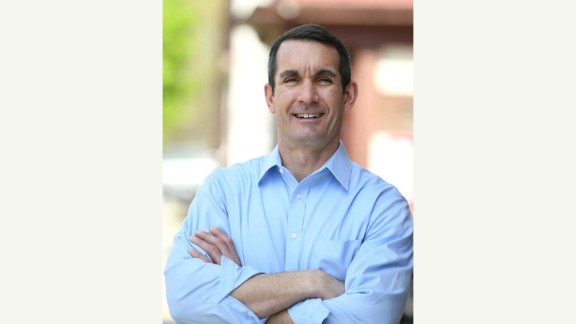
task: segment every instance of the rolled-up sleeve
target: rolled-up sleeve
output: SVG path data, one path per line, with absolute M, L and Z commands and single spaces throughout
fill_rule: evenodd
M 322 323 L 327 316 L 328 316 L 330 312 L 328 308 L 324 305 L 322 300 L 318 298 L 314 298 L 303 301 L 294 305 L 287 310 L 289 314 L 294 323 L 303 324 Z
M 217 200 L 221 199 L 216 192 L 213 184 L 209 183 L 199 190 L 196 198 L 190 207 L 188 215 L 184 221 L 181 230 L 176 234 L 164 271 L 166 290 L 166 297 L 170 313 L 174 320 L 178 323 L 264 323 L 248 308 L 228 294 L 251 277 L 262 272 L 248 266 L 239 266 L 228 258 L 223 257 L 220 265 L 205 262 L 191 257 L 188 251 L 192 248 L 207 256 L 203 250 L 189 241 L 189 237 L 198 229 L 206 231 L 212 225 L 220 228 L 230 235 L 227 217 Z
M 188 253 L 185 245 L 177 242 L 184 239 L 180 233 L 174 243 L 180 246 L 173 249 L 168 259 L 165 271 L 166 295 L 171 315 L 178 323 L 263 323 L 259 318 L 248 308 L 228 294 L 250 278 L 260 272 L 250 267 L 239 267 L 232 261 L 223 256 L 221 265 L 205 263 L 197 259 L 193 259 Z
M 288 311 L 292 319 L 296 323 L 314 324 L 347 323 L 370 323 L 397 324 L 401 319 L 406 301 L 408 297 L 411 285 L 413 265 L 413 226 L 412 217 L 406 204 L 401 197 L 392 201 L 379 202 L 375 208 L 371 228 L 346 272 L 345 285 L 345 294 L 330 300 L 310 299 L 292 306 Z

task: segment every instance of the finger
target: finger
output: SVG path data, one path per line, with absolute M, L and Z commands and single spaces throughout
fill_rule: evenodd
M 224 242 L 227 247 L 228 251 L 232 252 L 236 254 L 234 243 L 232 239 L 223 231 L 211 225 L 210 229 L 210 233 Z
M 207 253 L 210 258 L 211 258 L 212 262 L 216 264 L 220 264 L 220 259 L 222 254 L 219 249 L 215 245 L 211 244 L 200 238 L 196 236 L 192 236 L 191 238 L 190 236 L 190 241 L 198 246 Z
M 228 246 L 223 239 L 212 234 L 212 233 L 200 231 L 196 231 L 196 237 L 197 237 L 212 245 L 216 246 L 221 254 L 228 255 L 229 251 Z M 227 238 L 226 234 L 223 235 Z
M 208 263 L 212 263 L 220 265 L 221 264 L 222 256 L 224 255 L 235 263 L 239 266 L 243 266 L 238 256 L 235 252 L 226 252 L 225 254 L 219 251 L 217 247 L 206 242 L 196 237 L 191 237 L 191 241 L 203 249 L 209 256 L 212 260 L 209 259 L 194 249 L 190 254 L 194 257 L 199 258 Z
M 234 243 L 232 239 L 223 231 L 213 226 L 210 227 L 210 232 L 216 237 L 223 241 L 227 247 L 228 251 L 228 253 L 223 253 L 223 254 L 234 262 L 239 266 L 242 266 L 240 259 L 235 249 Z
M 191 248 L 189 251 L 189 254 L 194 258 L 200 259 L 201 260 L 207 263 L 212 263 L 212 261 L 207 258 L 202 254 L 195 250 L 196 249 Z

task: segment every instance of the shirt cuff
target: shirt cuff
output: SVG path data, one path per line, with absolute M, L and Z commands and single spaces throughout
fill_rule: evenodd
M 230 308 L 234 312 L 235 318 L 239 323 L 253 323 L 264 324 L 268 318 L 261 319 L 251 310 L 242 303 L 231 296 L 227 295 L 221 302 L 221 304 L 226 306 Z
M 235 289 L 251 277 L 262 272 L 249 267 L 241 267 L 223 255 L 221 258 L 219 283 L 218 287 L 218 291 L 216 294 L 212 294 L 210 298 L 208 298 L 207 302 L 215 303 L 219 303 Z
M 329 310 L 325 306 L 320 298 L 313 299 L 309 299 L 296 304 L 288 308 L 288 312 L 291 318 L 294 323 L 313 324 L 320 324 L 327 318 L 329 314 Z

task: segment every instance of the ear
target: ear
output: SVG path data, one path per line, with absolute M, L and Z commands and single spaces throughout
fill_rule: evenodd
M 356 82 L 355 81 L 351 81 L 349 85 L 347 87 L 345 92 L 344 93 L 344 112 L 349 112 L 347 111 L 353 110 L 352 109 L 357 98 L 359 93 L 358 86 Z
M 273 92 L 271 87 L 270 84 L 266 84 L 265 87 L 265 97 L 268 108 L 268 109 L 271 113 L 275 113 L 275 109 Z

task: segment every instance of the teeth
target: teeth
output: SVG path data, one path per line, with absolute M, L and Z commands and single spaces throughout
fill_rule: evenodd
M 320 114 L 296 114 L 296 117 L 301 118 L 316 118 L 320 117 Z

